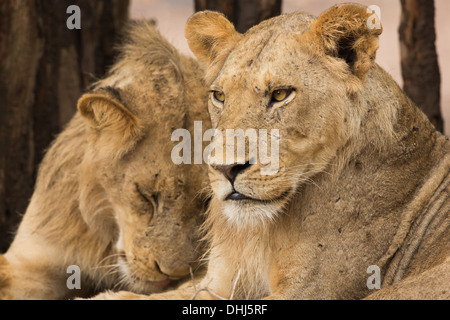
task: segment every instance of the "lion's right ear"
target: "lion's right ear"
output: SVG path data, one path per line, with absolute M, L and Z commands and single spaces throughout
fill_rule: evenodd
M 241 39 L 242 35 L 236 31 L 232 23 L 221 13 L 210 11 L 201 11 L 193 15 L 188 21 L 185 28 L 185 35 L 191 50 L 199 60 L 207 63 L 210 65 L 219 61 L 224 60 L 240 39 Z
M 112 134 L 119 136 L 123 139 L 135 138 L 139 133 L 139 122 L 137 117 L 127 108 L 112 94 L 107 90 L 100 90 L 97 92 L 84 94 L 78 101 L 78 109 L 80 113 L 89 123 L 91 127 L 101 134 Z
M 310 32 L 303 35 L 304 41 L 310 45 L 316 53 L 324 53 L 330 56 L 341 59 L 347 63 L 350 71 L 360 80 L 364 80 L 368 71 L 374 64 L 376 54 L 379 44 L 379 37 L 382 32 L 382 27 L 379 19 L 370 8 L 356 4 L 341 4 L 333 7 L 321 14 L 317 20 L 312 23 Z

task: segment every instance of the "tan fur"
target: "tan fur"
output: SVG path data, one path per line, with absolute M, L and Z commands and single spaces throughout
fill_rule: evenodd
M 196 28 L 190 30 L 188 35 L 188 30 L 186 30 L 186 38 L 191 49 L 197 56 L 201 60 L 209 63 L 208 72 L 205 79 L 209 79 L 211 74 L 217 74 L 223 65 L 223 61 L 234 47 L 241 37 L 240 33 L 234 32 L 234 28 L 229 22 L 224 15 L 208 11 L 203 11 L 191 17 L 191 23 L 195 24 Z
M 81 97 L 78 104 L 79 111 L 50 147 L 40 167 L 34 194 L 13 243 L 4 257 L 0 256 L 0 298 L 23 299 L 57 299 L 88 295 L 104 289 L 124 289 L 142 293 L 158 292 L 176 285 L 180 279 L 189 275 L 191 270 L 195 271 L 205 247 L 199 240 L 199 227 L 203 220 L 204 197 L 201 192 L 207 180 L 206 166 L 175 165 L 171 159 L 171 134 L 176 129 L 185 128 L 193 132 L 193 120 L 202 120 L 204 129 L 208 129 L 209 121 L 206 110 L 207 91 L 202 79 L 203 72 L 195 60 L 182 56 L 149 24 L 137 23 L 131 27 L 125 37 L 126 42 L 120 49 L 121 55 L 106 78 L 95 84 L 90 92 Z M 82 279 L 81 290 L 67 290 L 66 281 L 70 275 L 65 272 L 70 265 L 80 266 Z M 169 278 L 174 281 L 168 287 L 154 283 Z
M 189 288 L 153 295 L 149 299 L 203 299 L 226 298 L 307 299 L 418 298 L 449 299 L 450 211 L 449 191 L 450 140 L 438 133 L 425 116 L 404 94 L 390 76 L 374 62 L 380 31 L 369 29 L 365 20 L 371 16 L 366 7 L 354 4 L 346 4 L 332 7 L 317 19 L 304 13 L 284 15 L 263 22 L 239 36 L 230 23 L 224 25 L 223 16 L 214 12 L 197 13 L 187 22 L 186 33 L 193 52 L 211 66 L 206 74 L 211 89 L 224 92 L 225 102 L 221 107 L 211 94 L 209 109 L 213 125 L 219 129 L 280 129 L 280 168 L 277 174 L 265 177 L 260 174 L 261 164 L 252 165 L 238 175 L 234 183 L 235 190 L 256 200 L 235 201 L 225 200 L 233 188 L 223 174 L 210 167 L 210 180 L 214 194 L 206 223 L 211 245 L 207 275 L 196 290 Z M 382 290 L 374 294 L 367 286 L 369 265 L 381 268 Z M 272 92 L 280 88 L 294 88 L 293 96 L 285 103 L 269 104 Z M 205 43 L 216 43 L 214 34 L 219 34 L 218 43 L 226 43 L 223 55 L 216 45 L 212 55 Z M 125 293 L 110 294 L 102 298 L 145 298 Z M 256 223 L 251 217 L 265 211 L 266 220 Z M 207 22 L 207 33 L 197 31 Z

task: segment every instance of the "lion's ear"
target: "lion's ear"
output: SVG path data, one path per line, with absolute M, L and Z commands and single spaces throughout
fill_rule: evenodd
M 222 58 L 224 60 L 229 53 L 240 39 L 242 35 L 236 31 L 232 23 L 221 13 L 210 11 L 202 11 L 193 15 L 188 21 L 185 28 L 185 35 L 191 50 L 199 60 L 211 64 Z
M 377 50 L 379 46 L 379 36 L 382 32 L 380 20 L 370 8 L 361 5 L 353 4 L 342 4 L 333 7 L 322 13 L 316 21 L 312 25 L 310 31 L 305 36 L 310 38 L 306 40 L 317 50 L 324 52 L 328 55 L 345 60 L 349 67 L 352 73 L 360 79 L 364 80 L 368 71 L 374 62 Z
M 120 100 L 107 90 L 100 90 L 97 92 L 84 94 L 78 101 L 78 109 L 80 113 L 89 123 L 91 127 L 100 133 L 107 133 L 119 135 L 124 138 L 131 138 L 137 136 L 139 129 L 139 122 L 136 116 L 127 108 L 123 104 Z

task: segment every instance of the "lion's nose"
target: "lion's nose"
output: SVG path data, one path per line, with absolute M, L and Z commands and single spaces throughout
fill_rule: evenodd
M 211 165 L 212 168 L 217 171 L 221 173 L 233 184 L 237 176 L 241 173 L 248 169 L 251 165 L 248 161 L 246 164 L 241 164 L 225 165 L 221 166 L 217 165 Z

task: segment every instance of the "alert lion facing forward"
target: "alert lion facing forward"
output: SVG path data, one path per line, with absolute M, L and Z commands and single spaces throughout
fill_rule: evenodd
M 174 129 L 183 128 L 193 131 L 193 119 L 203 120 L 205 128 L 209 123 L 206 110 L 207 91 L 202 79 L 203 73 L 195 60 L 182 56 L 149 24 L 137 23 L 132 26 L 124 38 L 126 42 L 121 48 L 121 56 L 106 78 L 96 83 L 90 92 L 81 97 L 78 104 L 79 111 L 52 145 L 41 164 L 34 194 L 12 245 L 5 255 L 0 257 L 0 298 L 21 299 L 59 299 L 87 295 L 106 289 L 124 289 L 142 293 L 158 292 L 174 286 L 198 266 L 204 248 L 199 241 L 199 227 L 203 221 L 203 199 L 200 193 L 207 179 L 206 166 L 177 166 L 171 160 L 171 135 Z M 81 273 L 81 290 L 70 290 L 66 282 L 71 274 L 66 272 L 70 265 L 78 266 Z
M 213 299 L 217 297 L 243 299 L 360 299 L 365 298 L 450 299 L 450 202 L 448 196 L 449 188 L 450 140 L 438 133 L 425 116 L 405 95 L 391 77 L 374 62 L 381 30 L 376 16 L 365 7 L 354 4 L 333 6 L 318 18 L 302 13 L 283 15 L 263 22 L 242 36 L 222 14 L 207 11 L 195 14 L 188 22 L 186 32 L 190 47 L 197 57 L 208 64 L 207 79 L 211 91 L 209 106 L 213 127 L 222 132 L 228 129 L 278 129 L 280 133 L 279 150 L 279 171 L 272 175 L 261 175 L 262 163 L 250 164 L 248 153 L 245 164 L 210 163 L 209 176 L 214 195 L 205 225 L 211 242 L 207 275 L 197 289 L 187 288 L 150 296 L 151 299 Z M 375 293 L 367 285 L 371 265 L 381 269 L 382 290 Z M 144 298 L 126 293 L 119 293 L 109 298 Z

